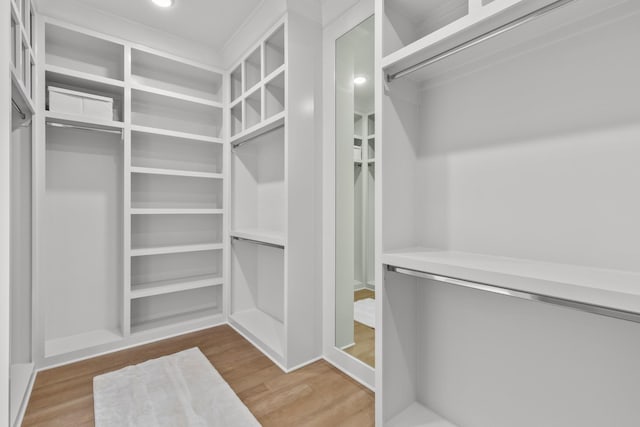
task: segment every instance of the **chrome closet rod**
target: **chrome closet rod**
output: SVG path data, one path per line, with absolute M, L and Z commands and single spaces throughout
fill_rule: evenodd
M 619 319 L 633 322 L 640 323 L 640 313 L 637 313 L 586 303 L 545 295 L 530 292 L 520 291 L 498 286 L 484 283 L 454 278 L 390 265 L 386 265 L 387 271 L 420 278 L 427 279 L 439 282 L 496 294 L 513 297 L 530 301 L 547 303 L 567 308 L 570 308 L 585 312 Z
M 12 98 L 11 100 L 13 108 L 17 111 L 20 116 L 20 117 L 22 120 L 26 119 L 26 114 L 22 111 L 20 107 L 14 99 Z
M 239 241 L 243 241 L 255 244 L 279 249 L 285 249 L 284 245 L 275 244 L 252 239 L 235 236 L 232 236 L 232 239 L 235 240 Z
M 574 1 L 575 0 L 558 0 L 550 4 L 534 11 L 494 29 L 480 35 L 472 39 L 447 50 L 394 73 L 386 74 L 387 83 L 392 81 L 405 76 L 425 67 L 431 65 L 458 53 L 483 42 L 528 23 Z
M 104 129 L 91 127 L 81 126 L 67 124 L 48 122 L 47 123 L 48 126 L 60 128 L 68 128 L 81 130 L 94 131 L 106 133 L 122 135 L 122 131 L 118 130 Z

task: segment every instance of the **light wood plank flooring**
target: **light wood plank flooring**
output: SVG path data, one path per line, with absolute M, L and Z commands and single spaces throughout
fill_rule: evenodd
M 202 351 L 260 422 L 263 426 L 374 426 L 374 394 L 323 360 L 288 374 L 284 373 L 266 357 L 230 327 L 225 325 L 98 357 L 41 372 L 37 375 L 32 395 L 27 408 L 23 426 L 92 426 L 94 422 L 92 380 L 94 376 L 197 346 Z
M 355 345 L 345 350 L 349 354 L 369 365 L 375 368 L 375 329 L 369 327 L 363 324 L 354 321 L 354 339 Z M 354 301 L 370 298 L 375 299 L 375 292 L 368 289 L 363 289 L 355 292 L 354 295 Z

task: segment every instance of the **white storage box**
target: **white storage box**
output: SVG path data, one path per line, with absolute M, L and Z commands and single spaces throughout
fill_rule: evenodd
M 354 161 L 362 161 L 362 148 L 359 146 L 354 146 Z
M 113 120 L 113 99 L 111 98 L 72 90 L 49 86 L 49 111 L 78 115 L 82 115 L 109 120 Z

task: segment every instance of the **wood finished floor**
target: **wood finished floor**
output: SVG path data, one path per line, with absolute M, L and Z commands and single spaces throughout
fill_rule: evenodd
M 194 347 L 198 346 L 263 426 L 374 426 L 374 394 L 326 362 L 319 361 L 286 375 L 266 357 L 230 327 L 225 325 L 98 357 L 38 373 L 22 426 L 94 426 L 92 382 L 94 376 Z
M 349 354 L 364 362 L 370 366 L 375 367 L 375 329 L 369 327 L 363 324 L 354 321 L 354 339 L 355 345 L 345 350 Z M 370 298 L 375 299 L 375 292 L 368 289 L 363 289 L 355 292 L 354 295 L 354 301 Z

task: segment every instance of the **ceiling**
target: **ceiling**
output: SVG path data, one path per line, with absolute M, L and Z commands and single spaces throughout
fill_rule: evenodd
M 151 0 L 82 0 L 83 4 L 101 11 L 111 14 L 193 41 L 219 49 L 235 32 L 263 0 L 175 0 L 175 4 L 171 8 L 163 9 L 154 5 Z

